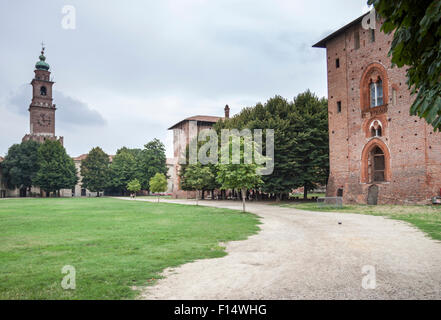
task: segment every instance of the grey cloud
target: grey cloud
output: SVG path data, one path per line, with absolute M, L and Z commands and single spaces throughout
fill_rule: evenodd
M 57 107 L 57 121 L 69 126 L 77 126 L 81 127 L 88 126 L 101 126 L 106 125 L 106 121 L 100 113 L 92 109 L 85 103 L 75 98 L 69 96 L 55 89 L 53 94 L 54 102 Z M 32 96 L 32 90 L 30 85 L 23 85 L 18 88 L 18 90 L 10 95 L 7 103 L 16 114 L 23 115 L 27 115 Z

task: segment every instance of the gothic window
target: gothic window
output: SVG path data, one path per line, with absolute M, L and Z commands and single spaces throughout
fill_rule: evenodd
M 47 95 L 47 91 L 46 87 L 42 86 L 40 89 L 40 94 L 41 96 L 45 96 Z
M 370 129 L 371 135 L 371 137 L 381 137 L 382 135 L 382 123 L 377 120 L 375 120 L 371 125 Z
M 369 158 L 369 181 L 372 182 L 384 182 L 385 180 L 385 172 L 386 168 L 385 161 L 385 157 L 384 153 L 381 148 L 377 146 L 372 150 Z
M 381 183 L 391 181 L 390 154 L 388 148 L 383 141 L 377 138 L 375 138 L 370 140 L 363 150 L 361 160 L 361 182 L 369 184 L 376 183 Z
M 387 112 L 387 105 L 389 101 L 388 86 L 388 77 L 386 69 L 380 63 L 371 63 L 366 68 L 365 72 L 364 72 L 360 82 L 360 100 L 362 112 L 366 113 L 370 112 L 376 115 Z
M 370 85 L 370 107 L 372 108 L 376 107 L 384 105 L 383 104 L 383 83 L 380 77 L 376 82 L 371 82 Z

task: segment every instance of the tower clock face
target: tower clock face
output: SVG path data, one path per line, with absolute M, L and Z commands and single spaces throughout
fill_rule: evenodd
M 39 125 L 45 127 L 50 126 L 51 122 L 51 117 L 49 115 L 42 113 L 41 112 L 38 122 Z

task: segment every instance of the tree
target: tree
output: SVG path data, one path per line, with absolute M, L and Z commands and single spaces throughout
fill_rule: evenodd
M 167 180 L 165 175 L 161 173 L 156 173 L 154 177 L 150 179 L 149 183 L 150 187 L 150 190 L 155 193 L 165 192 L 166 191 L 168 186 L 167 184 Z M 158 194 L 158 203 L 160 198 Z
M 309 90 L 307 92 L 300 94 L 294 99 L 294 103 L 296 111 L 294 117 L 294 136 L 295 142 L 291 151 L 293 155 L 292 161 L 293 169 L 296 173 L 294 180 L 298 186 L 304 186 L 304 198 L 306 201 L 308 192 L 316 187 L 317 184 L 322 185 L 326 184 L 329 174 L 329 145 L 328 122 L 327 113 L 328 115 L 327 101 L 324 99 L 320 100 L 313 94 Z
M 127 190 L 127 186 L 129 182 L 136 178 L 136 166 L 135 155 L 126 148 L 118 150 L 110 166 L 110 173 L 109 186 L 120 193 L 124 194 Z
M 213 175 L 209 167 L 203 166 L 199 163 L 197 164 L 193 164 L 188 166 L 185 171 L 183 178 L 181 181 L 181 188 L 183 184 L 187 188 L 182 190 L 196 190 L 196 203 L 198 206 L 198 192 L 202 190 L 207 188 L 210 184 L 213 177 Z
M 8 153 L 2 163 L 3 171 L 6 183 L 9 188 L 19 188 L 21 191 L 21 195 L 26 196 L 26 191 L 31 189 L 33 180 L 37 173 L 39 168 L 38 163 L 38 152 L 39 144 L 36 142 L 31 140 L 29 141 L 25 141 L 20 144 L 15 144 L 9 148 Z
M 417 96 L 410 110 L 411 115 L 417 115 L 423 118 L 437 130 L 441 130 L 441 14 L 441 1 L 433 0 L 404 0 L 400 1 L 378 0 L 369 0 L 367 4 L 373 4 L 377 12 L 384 20 L 381 30 L 388 34 L 394 32 L 394 37 L 389 54 L 392 58 L 392 64 L 401 67 L 407 66 L 408 86 L 412 94 Z
M 243 109 L 241 113 L 230 119 L 218 122 L 215 127 L 219 135 L 221 129 L 274 129 L 274 172 L 270 175 L 262 176 L 263 183 L 260 190 L 268 195 L 275 194 L 278 200 L 288 196 L 291 191 L 300 187 L 306 186 L 306 193 L 317 184 L 325 184 L 328 176 L 329 166 L 329 149 L 327 100 L 318 98 L 308 90 L 298 96 L 292 103 L 279 96 L 270 99 L 264 104 L 259 103 L 253 107 Z M 266 150 L 266 134 L 264 130 L 262 150 Z
M 93 192 L 97 192 L 98 198 L 101 190 L 102 192 L 108 185 L 109 174 L 110 168 L 109 157 L 101 148 L 97 147 L 91 150 L 86 158 L 82 160 L 81 165 L 82 187 L 88 189 Z
M 151 179 L 158 173 L 160 173 L 166 176 L 168 171 L 166 163 L 166 159 L 165 148 L 164 144 L 158 139 L 154 139 L 145 145 L 143 150 L 139 152 L 136 157 L 137 167 L 137 171 L 136 175 L 140 182 L 143 190 L 151 190 L 149 183 Z
M 71 189 L 78 183 L 77 171 L 72 158 L 68 156 L 64 147 L 57 141 L 46 140 L 43 144 L 41 144 L 38 150 L 38 159 L 39 169 L 32 184 L 38 185 L 43 190 L 49 193 L 58 191 L 59 196 L 59 189 Z
M 205 165 L 199 164 L 203 167 L 208 167 L 212 174 L 207 177 L 207 182 L 205 186 L 201 191 L 201 199 L 204 200 L 204 191 L 212 191 L 212 201 L 214 198 L 214 190 L 220 188 L 220 184 L 216 180 L 217 173 L 217 169 L 215 164 L 210 163 Z M 180 167 L 179 176 L 181 181 L 180 186 L 182 190 L 194 190 L 192 186 L 190 185 L 187 186 L 185 179 L 185 173 L 187 168 L 190 161 L 189 152 L 189 145 L 187 145 L 185 152 L 186 164 L 182 164 Z M 198 154 L 203 144 L 207 142 L 208 137 L 206 141 L 197 141 L 197 152 Z M 207 151 L 207 157 L 211 156 L 210 155 L 210 151 Z
M 218 164 L 217 167 L 218 170 L 216 179 L 223 190 L 232 189 L 240 190 L 242 199 L 243 211 L 244 213 L 246 210 L 245 203 L 247 190 L 255 188 L 262 184 L 262 178 L 258 171 L 259 167 L 255 162 L 256 159 L 262 156 L 254 150 L 251 161 L 253 163 L 246 163 L 245 158 L 245 147 L 248 143 L 252 149 L 254 146 L 254 142 L 244 141 L 246 140 L 241 138 L 238 140 L 231 139 L 228 145 L 221 146 L 223 150 L 229 151 L 229 164 Z M 233 155 L 232 152 L 234 145 L 240 146 L 240 163 L 234 164 L 232 160 Z
M 136 179 L 131 180 L 127 185 L 127 190 L 135 194 L 141 190 L 141 185 L 138 179 L 134 178 Z

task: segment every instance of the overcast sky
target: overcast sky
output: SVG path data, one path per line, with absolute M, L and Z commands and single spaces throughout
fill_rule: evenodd
M 195 115 L 209 115 L 222 116 L 225 103 L 230 105 L 232 114 L 278 94 L 290 99 L 309 88 L 320 97 L 327 96 L 325 50 L 311 48 L 314 43 L 367 11 L 366 0 L 133 0 L 127 1 L 117 0 L 38 0 L 3 0 L 0 15 L 0 155 L 5 155 L 10 145 L 21 142 L 22 137 L 29 132 L 28 108 L 31 100 L 31 81 L 35 64 L 40 53 L 42 40 L 46 45 L 46 56 L 55 82 L 53 102 L 57 104 L 56 121 L 56 134 L 64 137 L 66 150 L 72 157 L 85 153 L 96 145 L 113 155 L 121 146 L 140 147 L 154 138 L 162 139 L 167 148 L 167 155 L 171 157 L 172 135 L 166 129 L 183 118 Z M 71 4 L 76 10 L 76 29 L 62 28 L 62 7 Z

